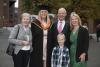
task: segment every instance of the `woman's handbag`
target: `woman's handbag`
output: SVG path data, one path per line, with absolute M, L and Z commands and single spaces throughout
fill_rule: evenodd
M 13 56 L 15 47 L 15 44 L 9 43 L 8 47 L 7 48 L 6 53 L 11 56 Z M 18 27 L 18 31 L 16 36 L 16 40 L 19 32 L 19 25 Z
M 8 47 L 7 48 L 6 53 L 11 56 L 13 56 L 15 47 L 15 44 L 9 43 Z

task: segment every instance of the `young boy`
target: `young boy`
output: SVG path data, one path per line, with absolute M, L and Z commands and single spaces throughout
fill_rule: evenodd
M 58 44 L 60 45 L 58 45 L 53 48 L 51 60 L 51 67 L 68 67 L 69 65 L 69 60 L 70 62 L 69 57 L 69 52 L 68 48 L 64 45 L 65 39 L 65 35 L 62 33 L 61 33 L 57 35 Z

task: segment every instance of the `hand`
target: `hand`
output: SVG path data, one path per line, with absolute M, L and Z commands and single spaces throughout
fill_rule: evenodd
M 87 54 L 83 53 L 82 53 L 79 58 L 81 62 L 84 61 L 85 61 L 85 55 Z
M 29 41 L 22 41 L 22 44 L 25 45 L 29 45 Z

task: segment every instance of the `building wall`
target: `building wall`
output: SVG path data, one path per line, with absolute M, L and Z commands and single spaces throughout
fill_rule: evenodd
M 11 26 L 10 22 L 11 20 L 9 19 L 12 19 L 13 20 L 12 23 L 13 25 L 14 21 L 14 17 L 13 18 L 14 12 L 14 2 L 17 0 L 0 0 L 0 25 L 1 27 L 6 26 Z M 9 5 L 12 3 L 12 6 Z M 11 18 L 11 16 L 12 16 L 12 17 Z
M 3 22 L 4 20 L 3 25 L 5 26 L 9 26 L 9 0 L 4 0 L 3 3 L 3 15 L 4 17 Z
M 3 23 L 3 0 L 0 0 L 0 27 L 2 27 Z

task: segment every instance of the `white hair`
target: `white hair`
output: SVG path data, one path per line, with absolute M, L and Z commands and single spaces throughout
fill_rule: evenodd
M 22 17 L 26 16 L 30 18 L 32 16 L 28 13 L 24 13 L 23 12 Z

